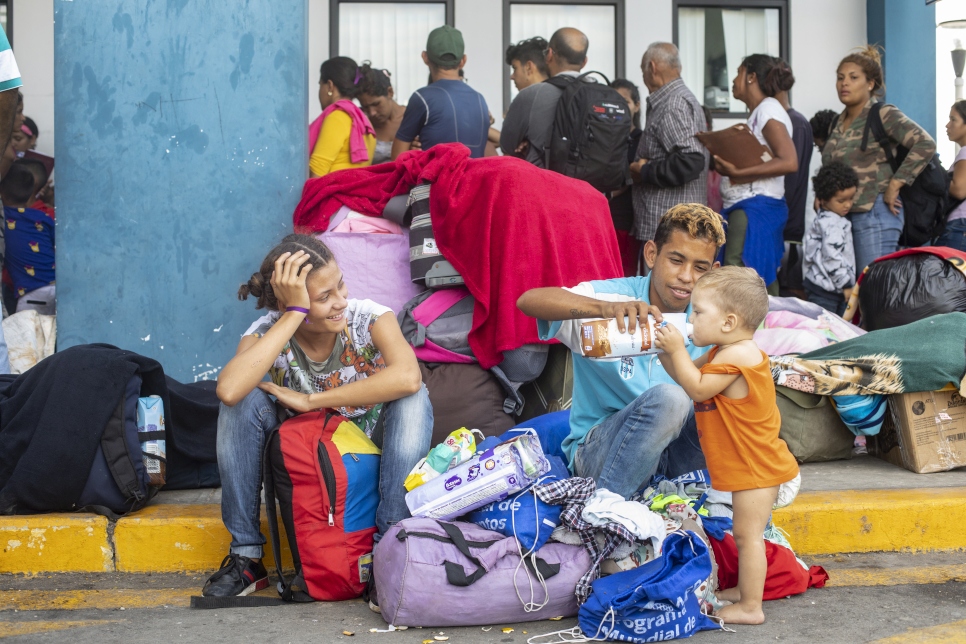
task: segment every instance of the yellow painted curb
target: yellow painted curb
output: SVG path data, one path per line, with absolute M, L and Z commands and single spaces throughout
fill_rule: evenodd
M 138 573 L 149 572 L 202 572 L 216 570 L 229 551 L 231 536 L 222 523 L 220 506 L 212 504 L 200 505 L 187 505 L 167 504 L 148 507 L 129 517 L 123 517 L 116 522 L 114 537 L 117 571 Z M 283 565 L 290 570 L 293 566 L 283 527 L 280 520 Z M 264 565 L 271 570 L 274 566 L 270 544 L 266 544 Z M 261 531 L 267 538 L 269 534 L 263 506 Z
M 104 572 L 113 570 L 113 553 L 108 536 L 108 520 L 104 517 L 88 514 L 58 514 L 7 516 L 0 518 L 0 573 L 73 572 Z
M 802 492 L 792 505 L 774 512 L 774 523 L 788 533 L 790 543 L 798 555 L 811 555 L 887 551 L 917 552 L 924 551 L 948 551 L 966 549 L 966 531 L 961 529 L 966 522 L 966 487 L 950 488 L 923 488 L 904 490 L 878 490 L 811 492 Z

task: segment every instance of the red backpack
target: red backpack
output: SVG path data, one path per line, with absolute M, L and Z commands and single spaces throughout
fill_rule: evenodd
M 379 499 L 378 489 L 380 450 L 353 422 L 330 410 L 300 414 L 287 420 L 267 438 L 263 462 L 266 507 L 280 594 L 285 601 L 340 601 L 361 596 L 372 571 L 373 536 L 376 532 L 375 515 Z M 282 574 L 279 533 L 276 516 L 276 496 L 292 553 L 296 574 L 291 581 Z

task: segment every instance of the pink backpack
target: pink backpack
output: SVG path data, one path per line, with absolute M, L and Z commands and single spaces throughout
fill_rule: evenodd
M 458 288 L 427 291 L 418 295 L 407 303 L 398 315 L 399 323 L 404 336 L 414 349 L 417 358 L 425 362 L 439 362 L 468 364 L 477 362 L 468 342 L 468 334 L 471 329 L 475 302 L 467 288 Z

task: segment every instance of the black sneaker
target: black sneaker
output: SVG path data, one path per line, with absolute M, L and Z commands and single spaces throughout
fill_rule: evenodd
M 363 599 L 368 602 L 368 606 L 373 612 L 381 614 L 381 608 L 379 607 L 374 576 L 371 572 L 363 595 Z
M 268 587 L 269 583 L 267 571 L 261 562 L 236 554 L 229 554 L 223 561 L 220 569 L 208 579 L 201 594 L 207 597 L 222 597 L 245 596 L 249 594 Z

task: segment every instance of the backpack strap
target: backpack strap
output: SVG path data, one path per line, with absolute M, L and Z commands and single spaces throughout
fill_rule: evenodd
M 455 288 L 453 289 L 445 289 L 436 291 L 413 309 L 412 314 L 414 320 L 420 325 L 427 326 L 436 320 L 447 310 L 470 295 L 469 291 L 464 288 Z
M 281 545 L 276 510 L 275 484 L 271 460 L 271 444 L 279 432 L 279 426 L 272 430 L 266 438 L 263 456 L 263 476 L 265 492 L 265 499 L 267 519 L 278 581 L 278 593 L 283 601 L 305 603 L 314 601 L 303 589 L 305 585 L 302 570 L 298 571 L 295 577 L 290 581 L 283 575 L 280 549 Z
M 864 152 L 867 149 L 869 133 L 871 132 L 876 142 L 884 151 L 888 162 L 894 173 L 898 171 L 899 165 L 892 150 L 886 130 L 882 121 L 880 112 L 884 104 L 877 102 L 871 106 L 863 133 L 862 141 L 860 149 Z

